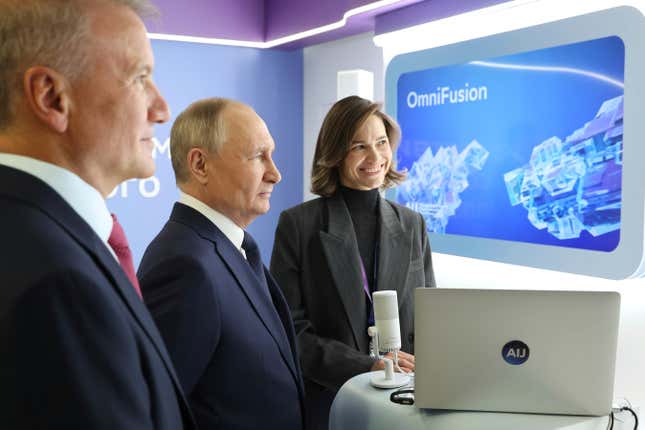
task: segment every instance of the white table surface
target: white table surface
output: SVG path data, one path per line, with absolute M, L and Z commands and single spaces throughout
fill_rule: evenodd
M 369 384 L 371 373 L 365 373 L 350 379 L 340 390 L 334 400 L 330 414 L 330 430 L 359 430 L 363 429 L 376 430 L 412 430 L 421 429 L 444 430 L 590 430 L 606 430 L 609 420 L 608 416 L 598 417 L 530 414 L 478 412 L 420 409 L 415 406 L 395 404 L 389 400 L 392 390 L 376 389 Z M 616 419 L 614 426 L 614 430 L 632 429 L 631 425 L 626 426 Z

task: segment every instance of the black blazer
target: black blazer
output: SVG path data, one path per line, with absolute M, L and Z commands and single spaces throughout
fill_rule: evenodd
M 265 268 L 270 297 L 240 252 L 212 222 L 190 207 L 177 202 L 167 223 L 145 252 L 139 271 L 140 284 L 146 303 L 150 308 L 169 350 L 200 429 L 259 429 L 268 427 L 289 430 L 302 428 L 304 395 L 301 375 L 296 352 L 295 336 L 286 301 Z
M 304 377 L 307 383 L 307 396 L 324 388 L 333 393 L 351 377 L 370 370 L 374 361 L 368 356 L 367 309 L 359 262 L 360 256 L 351 218 L 342 195 L 337 193 L 329 198 L 319 198 L 286 210 L 281 214 L 276 232 L 271 264 L 271 272 L 284 292 L 295 324 Z M 403 351 L 414 353 L 413 290 L 418 287 L 434 287 L 430 248 L 422 215 L 379 197 L 379 250 L 377 284 L 378 290 L 391 289 L 397 290 Z
M 162 340 L 150 315 L 116 260 L 87 223 L 51 188 L 37 178 L 12 168 L 0 166 L 0 237 L 3 243 L 0 267 L 0 389 L 4 393 L 0 405 L 0 419 L 9 429 L 161 429 L 170 430 L 194 428 L 190 413 Z

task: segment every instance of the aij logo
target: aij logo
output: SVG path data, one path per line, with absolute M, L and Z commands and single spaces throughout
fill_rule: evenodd
M 502 349 L 502 356 L 504 360 L 508 363 L 512 365 L 519 365 L 524 363 L 528 360 L 529 356 L 529 349 L 528 345 L 521 341 L 517 340 L 513 340 L 505 344 Z

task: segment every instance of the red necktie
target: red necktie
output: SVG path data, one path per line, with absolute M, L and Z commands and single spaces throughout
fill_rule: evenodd
M 113 227 L 108 242 L 116 255 L 123 270 L 129 279 L 140 298 L 142 297 L 138 280 L 134 268 L 131 252 L 124 232 L 115 215 L 111 214 L 113 221 Z

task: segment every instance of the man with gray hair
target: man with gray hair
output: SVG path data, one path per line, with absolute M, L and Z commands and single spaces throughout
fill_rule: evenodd
M 0 237 L 4 243 L 0 257 L 0 388 L 4 393 L 0 411 L 3 428 L 16 429 L 194 429 L 191 415 L 159 332 L 142 301 L 124 232 L 106 207 L 105 198 L 124 179 L 149 177 L 155 171 L 152 156 L 153 125 L 169 120 L 168 106 L 152 80 L 153 56 L 141 16 L 152 7 L 144 0 L 0 0 Z
M 264 122 L 249 106 L 231 100 L 214 98 L 195 102 L 178 116 L 171 130 L 171 156 L 180 195 L 168 222 L 146 250 L 139 271 L 143 295 L 163 336 L 193 410 L 198 426 L 205 429 L 228 428 L 255 430 L 267 427 L 286 430 L 303 429 L 303 386 L 295 346 L 294 328 L 285 299 L 261 260 L 259 250 L 246 228 L 255 218 L 269 211 L 271 193 L 281 177 L 272 159 L 275 144 Z

